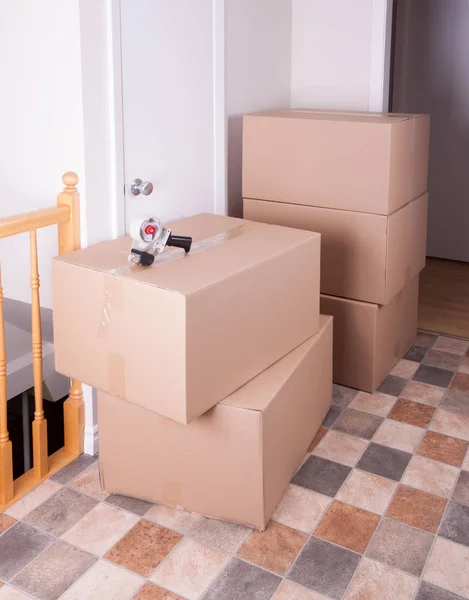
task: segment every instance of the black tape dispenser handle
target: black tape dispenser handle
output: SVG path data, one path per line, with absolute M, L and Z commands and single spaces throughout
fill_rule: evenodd
M 167 246 L 176 247 L 184 249 L 187 254 L 190 251 L 192 243 L 192 237 L 176 236 L 171 234 L 168 239 L 166 243 Z

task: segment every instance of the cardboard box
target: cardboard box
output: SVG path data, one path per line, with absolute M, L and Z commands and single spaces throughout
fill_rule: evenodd
M 320 332 L 190 424 L 182 425 L 103 392 L 98 392 L 98 415 L 100 438 L 100 462 L 102 483 L 106 491 L 177 506 L 202 514 L 264 529 L 284 493 L 295 471 L 301 464 L 309 445 L 328 411 L 332 394 L 332 318 L 322 316 Z
M 321 293 L 338 296 L 380 304 L 386 304 L 412 279 L 425 267 L 428 195 L 424 194 L 388 216 L 248 199 L 244 199 L 244 217 L 250 220 L 315 231 L 321 234 Z
M 243 197 L 386 215 L 390 214 L 427 190 L 429 138 L 429 115 L 399 115 L 371 113 L 334 112 L 307 110 L 276 110 L 244 115 L 243 123 Z
M 418 275 L 388 304 L 383 306 L 325 295 L 321 295 L 321 313 L 334 316 L 334 362 L 333 379 L 336 383 L 368 392 L 374 392 L 396 363 L 403 356 L 415 339 L 417 328 L 418 298 Z
M 170 249 L 158 258 L 152 267 L 138 267 L 127 262 L 131 239 L 124 237 L 96 245 L 53 259 L 53 290 L 56 369 L 60 372 L 182 423 L 190 422 L 316 333 L 319 325 L 320 234 L 206 214 L 171 223 L 172 230 L 179 235 L 193 235 L 194 242 L 193 252 L 185 256 L 182 250 Z

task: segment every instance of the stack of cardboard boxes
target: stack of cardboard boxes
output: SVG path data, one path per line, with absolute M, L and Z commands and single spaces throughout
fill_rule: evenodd
M 123 237 L 55 258 L 53 266 L 55 355 L 57 371 L 97 388 L 101 478 L 106 491 L 167 504 L 263 529 L 282 497 L 332 402 L 332 318 L 319 315 L 320 234 L 211 215 L 199 215 L 170 224 L 175 233 L 194 237 L 193 251 L 185 257 L 182 250 L 168 249 L 149 267 L 138 267 L 127 262 L 131 239 Z
M 429 117 L 425 115 L 404 115 L 332 112 L 309 110 L 281 110 L 245 115 L 243 130 L 243 181 L 244 215 L 246 219 L 319 232 L 322 236 L 321 261 L 321 313 L 334 315 L 334 382 L 373 393 L 416 336 L 419 274 L 425 264 L 427 217 L 427 188 L 429 129 Z

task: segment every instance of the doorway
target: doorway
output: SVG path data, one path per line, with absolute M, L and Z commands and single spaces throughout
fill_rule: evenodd
M 390 105 L 392 112 L 431 114 L 430 156 L 429 163 L 429 212 L 427 254 L 427 266 L 421 277 L 419 325 L 423 329 L 469 338 L 469 202 L 469 170 L 467 166 L 469 151 L 469 11 L 468 0 L 394 0 L 394 26 Z

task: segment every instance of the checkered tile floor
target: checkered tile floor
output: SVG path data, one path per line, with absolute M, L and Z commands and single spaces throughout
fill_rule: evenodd
M 81 457 L 0 516 L 0 600 L 178 600 L 460 600 L 469 596 L 469 342 L 420 333 L 417 342 L 373 396 L 335 385 L 334 404 L 267 530 L 263 533 L 142 501 L 106 494 L 100 490 L 97 464 L 92 457 Z

